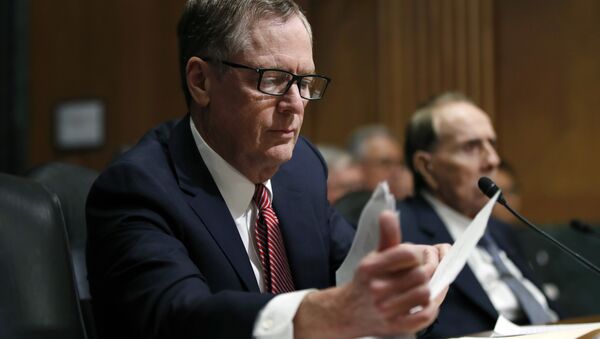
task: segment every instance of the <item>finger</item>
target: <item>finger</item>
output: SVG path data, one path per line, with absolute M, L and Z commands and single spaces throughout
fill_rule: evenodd
M 422 266 L 429 277 L 431 277 L 439 264 L 440 259 L 439 256 L 439 252 L 437 248 L 433 246 L 425 245 L 411 245 L 415 250 L 420 252 L 422 257 L 422 263 L 421 261 Z
M 425 245 L 412 245 L 414 246 L 416 250 L 421 251 L 423 260 L 423 265 L 431 264 L 436 265 L 439 263 L 439 252 L 437 248 L 433 246 Z
M 447 286 L 438 294 L 433 301 L 433 304 L 437 305 L 439 307 L 442 303 L 446 296 L 449 289 L 449 286 Z
M 380 252 L 386 249 L 394 246 L 400 243 L 400 232 L 399 217 L 397 213 L 390 210 L 386 210 L 381 213 L 379 218 L 380 232 L 380 238 L 379 242 L 378 251 Z
M 375 302 L 384 305 L 392 298 L 409 290 L 420 285 L 426 285 L 429 280 L 429 278 L 421 267 L 418 266 L 413 268 L 397 272 L 371 281 L 369 287 L 373 295 Z
M 414 313 L 410 313 L 406 315 L 400 315 L 395 319 L 393 321 L 394 332 L 399 333 L 414 333 L 419 331 L 425 328 L 431 324 L 437 317 L 439 309 L 436 305 L 430 303 L 427 307 L 424 307 L 421 311 Z
M 419 285 L 419 286 L 390 298 L 383 303 L 377 304 L 379 310 L 386 319 L 392 320 L 402 315 L 409 315 L 413 309 L 417 308 L 422 309 L 429 306 L 430 302 L 430 291 L 428 287 L 424 285 Z
M 422 251 L 415 249 L 414 246 L 407 246 L 402 243 L 383 252 L 373 252 L 362 260 L 359 269 L 365 273 L 374 276 L 383 276 L 402 270 L 415 267 L 421 264 L 423 260 L 422 255 Z
M 438 250 L 439 261 L 441 261 L 448 253 L 451 247 L 451 245 L 446 243 L 441 243 L 443 244 L 437 244 L 433 246 Z

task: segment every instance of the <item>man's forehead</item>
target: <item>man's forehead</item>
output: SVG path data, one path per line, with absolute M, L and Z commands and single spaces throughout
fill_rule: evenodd
M 241 53 L 242 58 L 255 61 L 253 66 L 267 68 L 281 68 L 290 71 L 288 68 L 293 64 L 294 68 L 305 71 L 314 71 L 315 68 L 312 53 L 312 42 L 308 31 L 298 16 L 293 16 L 284 21 L 280 18 L 265 18 L 255 23 L 249 33 L 246 47 Z M 290 39 L 291 34 L 295 39 Z
M 495 138 L 495 132 L 488 116 L 479 108 L 467 102 L 457 102 L 444 105 L 436 110 L 432 116 L 434 129 L 437 135 L 439 140 L 468 140 L 486 138 L 484 139 Z

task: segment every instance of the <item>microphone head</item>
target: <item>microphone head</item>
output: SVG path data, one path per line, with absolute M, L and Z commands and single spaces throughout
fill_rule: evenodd
M 488 197 L 488 198 L 492 198 L 496 193 L 496 192 L 501 191 L 499 187 L 495 184 L 493 180 L 489 178 L 484 176 L 485 177 L 481 177 L 478 181 L 478 186 L 482 193 Z M 506 202 L 501 192 L 500 194 L 497 201 L 501 203 L 502 204 L 506 204 Z
M 594 233 L 594 232 L 593 228 L 589 225 L 577 219 L 574 219 L 570 221 L 570 227 L 580 232 L 585 233 Z

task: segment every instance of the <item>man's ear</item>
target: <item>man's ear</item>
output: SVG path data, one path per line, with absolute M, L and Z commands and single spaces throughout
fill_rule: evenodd
M 415 169 L 422 177 L 429 188 L 434 191 L 436 190 L 438 185 L 434 175 L 433 174 L 433 164 L 431 154 L 427 152 L 423 151 L 416 151 L 413 157 L 413 162 Z
M 195 56 L 189 59 L 186 66 L 186 78 L 188 90 L 192 98 L 200 107 L 204 107 L 208 106 L 210 99 L 209 91 L 210 87 L 210 82 L 208 74 L 209 66 L 207 62 Z

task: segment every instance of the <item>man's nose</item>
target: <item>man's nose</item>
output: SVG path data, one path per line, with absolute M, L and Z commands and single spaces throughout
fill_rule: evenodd
M 484 157 L 486 164 L 494 168 L 499 166 L 500 162 L 500 158 L 494 146 L 491 142 L 485 142 L 484 144 L 484 148 L 485 152 Z
M 302 113 L 306 104 L 307 100 L 302 98 L 300 95 L 300 89 L 297 81 L 292 83 L 287 91 L 281 98 L 278 104 L 280 106 L 281 112 L 288 113 Z

